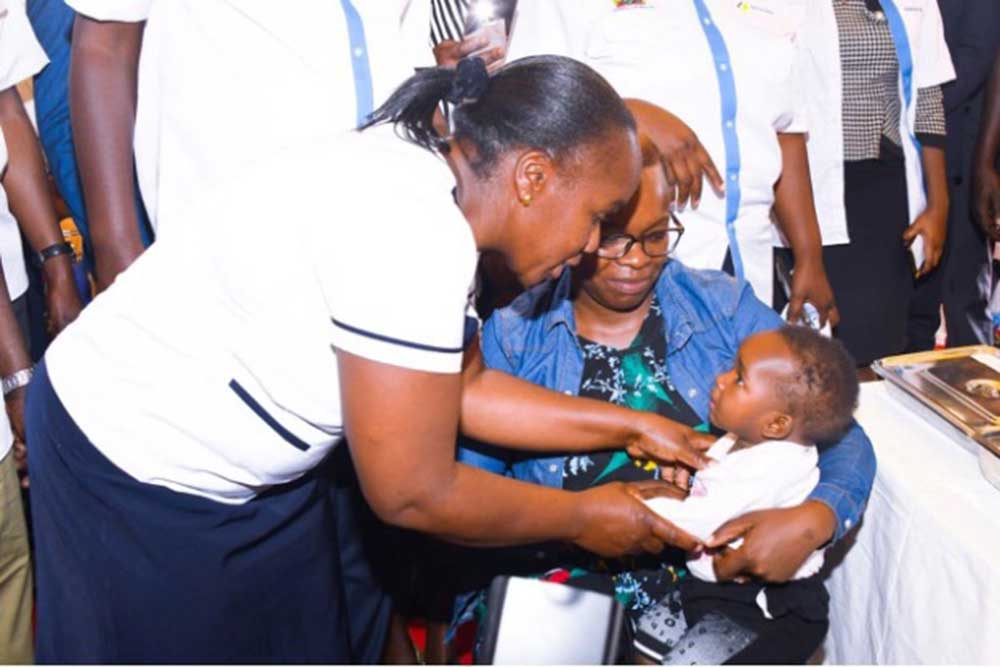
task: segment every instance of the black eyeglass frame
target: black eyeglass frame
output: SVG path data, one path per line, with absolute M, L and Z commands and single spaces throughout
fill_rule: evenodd
M 653 254 L 649 251 L 646 245 L 646 234 L 641 239 L 625 233 L 618 233 L 603 239 L 595 254 L 602 259 L 620 259 L 628 255 L 634 245 L 639 242 L 644 253 L 651 258 L 667 257 L 675 251 L 686 229 L 675 214 L 672 212 L 657 221 L 657 225 L 667 220 L 670 224 L 666 230 L 668 237 L 668 246 L 666 252 Z M 624 249 L 613 255 L 602 254 L 605 241 L 615 240 L 627 239 Z M 669 236 L 671 232 L 676 232 L 676 238 L 669 243 Z

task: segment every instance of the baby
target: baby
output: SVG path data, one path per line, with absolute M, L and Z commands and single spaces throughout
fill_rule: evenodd
M 704 542 L 726 521 L 754 510 L 789 507 L 803 503 L 819 481 L 817 443 L 835 442 L 848 428 L 857 404 L 859 389 L 853 360 L 840 342 L 831 340 L 803 326 L 786 326 L 778 330 L 756 334 L 746 339 L 740 347 L 733 369 L 719 376 L 711 395 L 710 422 L 728 432 L 707 451 L 714 462 L 694 476 L 689 496 L 683 500 L 657 498 L 646 501 L 652 509 Z M 712 556 L 704 552 L 688 561 L 688 570 L 701 580 L 716 581 Z M 822 551 L 814 552 L 794 575 L 795 580 L 814 575 L 823 564 Z M 739 541 L 729 545 L 738 549 Z

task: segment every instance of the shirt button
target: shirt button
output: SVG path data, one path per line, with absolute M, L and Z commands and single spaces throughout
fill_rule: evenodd
M 727 120 L 725 124 L 726 127 L 731 129 L 732 128 L 734 127 L 734 121 L 730 120 Z
M 845 529 L 849 530 L 852 526 L 853 525 L 851 520 L 847 519 L 846 521 L 845 519 L 844 525 Z
M 364 55 L 364 51 L 361 47 L 357 47 L 353 49 L 353 53 L 354 57 L 359 58 L 360 58 Z
M 565 395 L 569 395 L 572 396 L 573 394 L 574 393 L 570 390 L 566 390 L 563 392 Z
M 688 391 L 688 398 L 692 398 L 696 397 L 698 393 L 697 389 L 693 388 Z
M 719 69 L 724 72 L 728 70 L 728 65 L 725 63 L 720 63 L 719 65 Z
M 739 176 L 739 175 L 735 173 L 730 175 L 730 180 L 735 182 L 736 181 L 738 180 Z
M 549 469 L 550 473 L 556 473 L 558 470 L 558 466 L 555 464 L 550 464 Z
M 711 25 L 711 20 L 707 17 L 703 19 L 703 21 L 706 26 Z

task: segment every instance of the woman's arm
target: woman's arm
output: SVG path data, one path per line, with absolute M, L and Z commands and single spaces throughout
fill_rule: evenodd
M 1 261 L 0 263 L 0 377 L 6 377 L 19 371 L 32 368 L 32 364 L 11 304 Z M 4 406 L 9 418 L 14 437 L 14 449 L 15 463 L 18 469 L 23 471 L 26 462 L 24 416 L 24 400 L 27 389 L 23 387 L 13 391 L 4 398 Z M 21 484 L 27 486 L 26 476 Z
M 909 245 L 919 234 L 923 238 L 925 258 L 922 266 L 918 267 L 918 276 L 926 275 L 937 267 L 942 257 L 947 233 L 947 221 L 949 205 L 949 197 L 946 179 L 946 158 L 942 147 L 923 146 L 921 152 L 927 196 L 927 206 L 914 222 L 903 234 L 903 240 Z
M 641 412 L 597 400 L 565 395 L 531 383 L 498 370 L 485 368 L 477 349 L 463 374 L 460 429 L 464 435 L 513 449 L 538 452 L 584 452 L 625 446 L 632 457 L 652 459 L 662 463 L 679 462 L 696 469 L 704 467 L 708 460 L 700 453 L 711 445 L 715 438 L 652 413 Z
M 31 248 L 36 252 L 64 241 L 52 200 L 40 146 L 36 135 L 16 89 L 12 87 L 0 92 L 0 124 L 8 149 L 8 166 L 2 177 L 2 184 L 9 197 L 10 207 Z M 76 318 L 82 307 L 76 288 L 72 267 L 72 256 L 63 254 L 47 259 L 43 264 L 46 292 L 46 301 L 53 332 L 58 333 Z
M 73 29 L 70 81 L 71 117 L 79 169 L 94 249 L 98 291 L 107 288 L 118 274 L 130 265 L 144 250 L 137 219 L 133 159 L 133 138 L 136 108 L 138 62 L 144 24 L 112 21 L 97 21 L 78 14 Z
M 822 254 L 822 240 L 815 208 L 808 164 L 805 135 L 800 133 L 778 133 L 778 139 L 782 156 L 782 174 L 775 188 L 775 211 L 778 225 L 791 247 L 795 258 L 795 265 L 789 302 L 788 320 L 793 323 L 799 321 L 804 303 L 809 302 L 817 308 L 822 323 L 830 322 L 831 326 L 837 326 L 840 317 L 834 301 L 834 295 L 826 275 Z
M 512 480 L 464 466 L 453 460 L 461 406 L 462 376 L 410 370 L 365 359 L 340 350 L 337 354 L 346 433 L 364 494 L 376 514 L 389 523 L 434 534 L 459 543 L 480 546 L 514 545 L 554 539 L 569 541 L 591 551 L 608 556 L 645 550 L 656 553 L 666 543 L 690 549 L 696 542 L 648 510 L 641 501 L 643 496 L 663 494 L 669 486 L 659 483 L 640 485 L 611 484 L 575 494 Z
M 981 226 L 987 235 L 995 241 L 1000 239 L 1000 174 L 996 169 L 996 161 L 1000 146 L 1000 54 L 999 52 L 986 90 L 979 148 L 974 160 L 974 206 Z

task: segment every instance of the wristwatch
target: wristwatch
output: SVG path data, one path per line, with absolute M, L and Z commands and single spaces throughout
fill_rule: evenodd
M 2 393 L 5 398 L 11 393 L 18 389 L 27 386 L 30 382 L 33 375 L 33 368 L 26 368 L 4 377 L 0 381 L 2 385 Z

